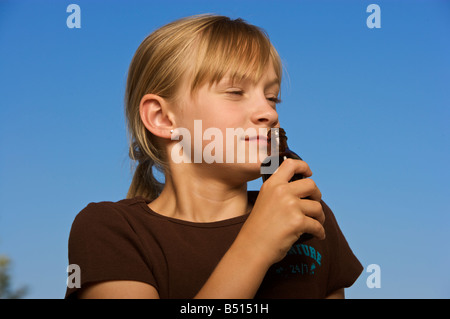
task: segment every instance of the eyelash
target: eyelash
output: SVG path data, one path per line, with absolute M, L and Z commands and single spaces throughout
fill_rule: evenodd
M 282 100 L 276 97 L 272 98 L 268 98 L 268 100 L 275 103 L 276 104 L 278 104 L 282 102 Z
M 227 92 L 228 94 L 237 95 L 243 95 L 243 91 L 231 91 Z
M 266 99 L 276 104 L 278 104 L 282 102 L 282 100 L 276 97 L 272 97 L 274 98 L 268 98 Z M 226 93 L 229 93 L 227 94 L 242 96 L 244 92 L 242 91 L 231 91 Z

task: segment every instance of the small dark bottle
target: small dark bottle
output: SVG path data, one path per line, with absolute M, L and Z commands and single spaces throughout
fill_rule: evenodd
M 262 174 L 263 183 L 271 176 L 282 162 L 288 158 L 302 160 L 302 158 L 293 151 L 289 149 L 287 142 L 287 137 L 284 129 L 280 128 L 275 128 L 268 131 L 268 145 L 271 147 L 268 151 L 268 156 L 263 162 L 261 166 L 270 167 L 270 172 Z M 304 178 L 303 174 L 295 174 L 290 181 L 290 182 Z M 275 164 L 278 157 L 278 165 L 271 164 L 272 160 L 275 160 Z
M 271 148 L 267 151 L 269 156 L 265 159 L 261 165 L 266 167 L 265 168 L 270 171 L 262 173 L 262 178 L 264 182 L 271 176 L 283 161 L 289 158 L 300 160 L 303 159 L 293 151 L 289 149 L 287 142 L 287 137 L 284 129 L 280 128 L 275 128 L 268 131 L 268 144 Z M 305 233 L 300 236 L 299 241 L 303 242 L 311 239 L 314 237 L 310 234 Z M 295 174 L 289 182 L 302 179 L 305 177 L 301 174 Z M 278 159 L 278 165 L 275 165 L 277 157 Z M 275 164 L 271 163 L 275 160 Z

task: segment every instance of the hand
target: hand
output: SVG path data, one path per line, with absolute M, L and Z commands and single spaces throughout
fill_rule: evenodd
M 321 202 L 321 193 L 312 179 L 308 178 L 313 174 L 306 162 L 287 158 L 278 169 L 262 186 L 257 199 L 250 215 L 240 231 L 238 238 L 241 244 L 246 245 L 251 249 L 255 258 L 262 258 L 269 266 L 283 259 L 291 247 L 303 233 L 308 233 L 320 239 L 325 239 L 325 232 L 323 225 L 325 218 Z M 297 173 L 303 174 L 306 178 L 290 182 L 291 177 Z

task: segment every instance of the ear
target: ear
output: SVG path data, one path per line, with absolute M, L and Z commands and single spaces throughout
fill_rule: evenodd
M 174 129 L 174 126 L 172 114 L 169 109 L 169 103 L 163 98 L 157 95 L 153 94 L 147 94 L 142 97 L 140 104 L 140 113 L 141 119 L 146 128 L 154 135 L 162 138 L 166 138 L 170 139 L 171 135 L 170 130 Z

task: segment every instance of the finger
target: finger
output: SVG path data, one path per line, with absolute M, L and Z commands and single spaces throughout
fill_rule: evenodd
M 310 170 L 309 165 L 305 162 L 301 160 L 296 160 L 291 158 L 284 160 L 275 172 L 270 178 L 277 181 L 282 182 L 289 182 L 295 174 L 301 174 L 306 177 L 312 176 L 312 171 Z
M 304 178 L 304 179 L 297 180 L 289 183 L 289 188 L 291 188 L 293 193 L 298 197 L 301 198 L 307 198 L 312 200 L 319 201 L 321 200 L 322 195 L 319 189 L 316 184 L 312 179 L 308 178 Z
M 325 230 L 322 224 L 317 220 L 313 218 L 306 216 L 305 217 L 302 226 L 301 233 L 297 234 L 299 238 L 302 234 L 310 234 L 317 238 L 322 240 L 325 239 L 326 233 L 325 235 Z
M 314 219 L 318 221 L 323 225 L 325 221 L 325 215 L 323 209 L 323 208 L 320 202 L 313 200 L 306 199 L 302 199 L 301 202 L 301 209 L 304 215 Z

